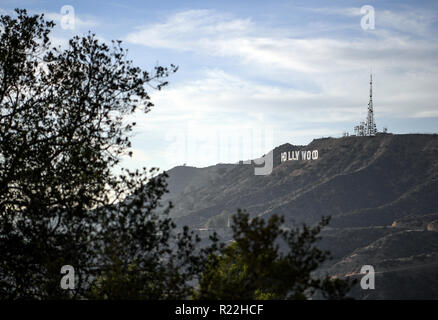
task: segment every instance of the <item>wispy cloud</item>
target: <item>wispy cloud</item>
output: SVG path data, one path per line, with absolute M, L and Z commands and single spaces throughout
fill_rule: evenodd
M 301 7 L 300 9 L 321 14 L 338 15 L 350 17 L 356 17 L 361 15 L 361 7 L 314 7 L 316 8 L 308 7 Z
M 157 47 L 191 51 L 198 50 L 202 48 L 206 49 L 212 45 L 208 40 L 227 39 L 245 36 L 254 26 L 250 19 L 234 19 L 228 15 L 224 14 L 219 14 L 210 10 L 190 10 L 177 13 L 168 17 L 166 21 L 159 23 L 139 27 L 138 30 L 127 35 L 126 40 L 131 43 L 144 45 L 152 47 Z
M 92 17 L 84 17 L 80 16 L 76 13 L 75 12 L 74 21 L 74 31 L 78 32 L 79 31 L 86 31 L 90 30 L 94 28 L 100 24 L 98 20 L 96 18 Z M 63 15 L 61 13 L 53 12 L 44 12 L 45 17 L 49 20 L 53 20 L 56 24 L 56 25 L 60 26 Z
M 376 28 L 387 28 L 392 30 L 405 32 L 410 34 L 423 35 L 433 30 L 429 29 L 433 23 L 437 21 L 438 15 L 436 11 L 410 6 L 406 6 L 402 9 L 391 10 L 385 9 L 375 9 Z M 362 16 L 361 7 L 321 7 L 317 8 L 301 8 L 301 9 L 320 14 L 341 16 L 355 18 Z
M 375 111 L 379 130 L 384 124 L 382 118 L 410 118 L 438 117 L 438 91 L 435 87 L 438 82 L 438 40 L 437 27 L 438 7 L 420 2 L 414 6 L 397 4 L 392 1 L 380 1 L 375 4 L 375 30 L 361 30 L 361 8 L 317 1 L 302 2 L 308 7 L 298 6 L 300 2 L 280 1 L 274 5 L 248 4 L 228 12 L 193 8 L 178 3 L 169 7 L 147 3 L 109 3 L 104 7 L 77 4 L 75 31 L 60 28 L 61 15 L 53 5 L 45 15 L 59 24 L 52 36 L 53 43 L 65 45 L 71 36 L 92 29 L 101 38 L 123 38 L 136 64 L 145 67 L 157 59 L 174 62 L 180 66 L 180 71 L 170 79 L 170 85 L 160 92 L 150 92 L 156 106 L 151 113 L 134 115 L 139 126 L 134 141 L 134 157 L 128 164 L 147 162 L 166 167 L 184 162 L 169 156 L 166 150 L 173 147 L 169 131 L 177 137 L 187 137 L 187 127 L 193 136 L 204 139 L 202 143 L 214 147 L 217 133 L 226 134 L 260 127 L 275 128 L 276 138 L 274 146 L 285 142 L 306 143 L 315 137 L 341 134 L 365 118 L 368 99 L 368 74 L 371 67 L 375 76 Z M 215 163 L 215 159 L 202 158 L 204 154 L 210 154 L 210 149 L 196 158 L 197 164 L 207 165 Z M 224 7 L 212 1 L 207 7 Z M 234 162 L 240 158 L 230 157 L 227 161 Z
M 376 14 L 376 24 L 390 29 L 423 36 L 430 34 L 432 32 L 431 28 L 432 24 L 438 20 L 438 16 L 437 12 L 429 10 L 414 8 L 409 7 L 409 8 L 403 11 L 393 12 L 395 11 L 386 10 L 378 11 Z
M 221 67 L 207 68 L 203 74 L 195 79 L 187 79 L 153 96 L 158 108 L 145 119 L 142 129 L 149 134 L 171 128 L 183 132 L 188 122 L 198 136 L 206 136 L 207 131 L 233 130 L 244 127 L 275 127 L 282 143 L 289 137 L 316 137 L 324 134 L 331 135 L 337 131 L 332 127 L 339 123 L 351 123 L 351 127 L 365 117 L 368 88 L 367 74 L 371 66 L 375 75 L 375 92 L 376 116 L 384 117 L 416 118 L 438 116 L 434 101 L 438 101 L 438 92 L 433 88 L 438 81 L 438 47 L 435 35 L 427 32 L 435 14 L 428 14 L 426 20 L 417 19 L 401 27 L 397 26 L 412 14 L 387 11 L 377 12 L 386 22 L 376 26 L 376 30 L 366 32 L 360 29 L 360 8 L 319 9 L 318 14 L 334 14 L 357 18 L 357 31 L 349 34 L 335 33 L 331 36 L 317 36 L 304 32 L 297 36 L 284 30 L 257 22 L 250 18 L 238 18 L 231 15 L 209 10 L 190 10 L 171 15 L 163 21 L 142 26 L 127 35 L 126 40 L 130 43 L 181 52 L 233 61 L 236 67 L 226 72 Z M 411 33 L 403 33 L 404 28 L 423 33 L 426 37 L 412 37 Z M 335 29 L 340 26 L 335 22 L 325 21 Z M 210 143 L 214 145 L 214 134 Z
M 371 64 L 385 67 L 397 64 L 406 68 L 425 66 L 425 59 L 429 68 L 437 66 L 436 51 L 438 47 L 433 41 L 419 39 L 413 40 L 405 36 L 394 33 L 386 29 L 379 30 L 373 35 L 360 38 L 339 38 L 303 37 L 297 38 L 284 36 L 282 30 L 257 25 L 249 19 L 239 19 L 207 10 L 193 10 L 178 13 L 169 17 L 165 22 L 144 26 L 126 36 L 128 42 L 147 46 L 185 51 L 190 51 L 201 54 L 232 58 L 238 58 L 243 63 L 252 63 L 264 68 L 274 68 L 307 73 L 335 72 L 362 69 L 364 64 Z M 404 20 L 404 16 L 384 10 L 381 14 L 387 16 L 386 25 L 397 26 Z M 418 21 L 405 24 L 403 28 L 419 30 L 427 30 L 427 21 L 423 26 Z M 342 10 L 354 15 L 355 10 L 347 8 Z M 395 52 L 402 53 L 395 56 Z

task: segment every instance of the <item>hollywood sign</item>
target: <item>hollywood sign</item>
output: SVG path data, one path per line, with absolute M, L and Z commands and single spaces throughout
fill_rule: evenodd
M 318 159 L 318 150 L 308 151 L 292 150 L 294 151 L 290 151 L 281 153 L 281 162 L 289 161 L 294 160 L 314 160 Z

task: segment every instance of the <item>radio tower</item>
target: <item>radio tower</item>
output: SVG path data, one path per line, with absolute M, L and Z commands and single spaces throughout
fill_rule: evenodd
M 373 105 L 372 96 L 372 74 L 370 74 L 370 95 L 368 107 L 368 113 L 366 122 L 365 127 L 365 135 L 368 136 L 375 136 L 377 132 L 376 125 L 374 119 Z

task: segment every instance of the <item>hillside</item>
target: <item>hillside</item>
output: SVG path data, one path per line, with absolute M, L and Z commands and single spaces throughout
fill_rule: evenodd
M 323 216 L 332 216 L 331 224 L 324 232 L 320 246 L 331 251 L 334 259 L 324 266 L 324 270 L 339 276 L 355 274 L 363 264 L 374 264 L 381 287 L 373 292 L 358 289 L 353 294 L 359 298 L 438 298 L 438 281 L 434 280 L 438 257 L 438 135 L 416 134 L 398 135 L 380 134 L 374 137 L 361 137 L 325 138 L 313 140 L 308 146 L 282 145 L 274 149 L 274 169 L 270 175 L 256 176 L 252 165 L 217 165 L 206 168 L 176 167 L 169 171 L 169 193 L 165 198 L 176 204 L 171 214 L 179 225 L 187 225 L 202 230 L 210 229 L 219 232 L 226 241 L 232 236 L 226 222 L 238 207 L 245 209 L 252 215 L 265 216 L 275 213 L 285 216 L 287 226 L 303 223 L 314 224 Z M 317 160 L 296 160 L 281 162 L 281 153 L 293 150 L 318 150 L 319 156 Z M 417 283 L 418 288 L 411 288 L 409 293 L 400 291 L 404 282 L 400 280 L 405 273 L 413 286 Z
M 332 226 L 355 226 L 390 225 L 394 220 L 407 214 L 424 214 L 434 212 L 438 204 L 438 199 L 435 195 L 438 185 L 438 135 L 391 135 L 387 134 L 374 137 L 353 137 L 316 139 L 306 146 L 283 145 L 274 149 L 274 171 L 268 176 L 256 176 L 251 165 L 219 165 L 206 168 L 176 167 L 168 172 L 170 176 L 169 185 L 171 192 L 167 197 L 179 205 L 172 213 L 175 217 L 183 216 L 190 225 L 202 227 L 212 217 L 224 211 L 232 213 L 238 208 L 244 208 L 254 215 L 263 215 L 273 213 L 284 214 L 290 223 L 295 222 L 315 223 L 321 215 L 329 215 L 333 217 Z M 289 161 L 280 163 L 280 152 L 294 150 L 319 150 L 319 159 L 310 161 Z M 174 186 L 172 179 L 183 181 L 183 171 L 193 171 L 204 178 L 199 184 L 189 179 L 185 188 L 177 187 L 178 192 L 171 193 Z

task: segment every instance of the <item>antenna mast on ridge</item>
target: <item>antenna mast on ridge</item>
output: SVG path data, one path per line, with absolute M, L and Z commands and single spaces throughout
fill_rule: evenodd
M 373 86 L 372 72 L 370 72 L 370 90 L 368 108 L 368 112 L 367 117 L 365 122 L 360 122 L 360 124 L 354 127 L 354 131 L 356 136 L 374 136 L 378 133 L 377 130 L 375 121 L 374 116 L 373 103 L 373 99 L 372 84 Z M 385 129 L 383 133 L 387 133 L 387 129 Z
M 370 74 L 370 94 L 368 108 L 368 112 L 366 124 L 365 129 L 365 135 L 368 136 L 375 136 L 377 132 L 376 126 L 374 118 L 373 104 L 372 95 L 372 74 Z

